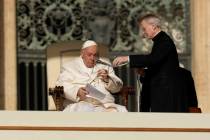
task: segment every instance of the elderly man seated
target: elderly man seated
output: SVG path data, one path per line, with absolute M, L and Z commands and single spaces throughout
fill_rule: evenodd
M 56 85 L 64 87 L 64 91 L 65 97 L 68 101 L 66 106 L 64 111 L 77 112 L 127 112 L 127 109 L 123 106 L 116 104 L 114 98 L 111 93 L 119 92 L 122 87 L 123 83 L 115 74 L 113 68 L 112 69 L 110 62 L 105 60 L 100 61 L 106 63 L 97 63 L 98 57 L 98 48 L 97 43 L 91 40 L 87 40 L 83 45 L 81 49 L 80 57 L 76 58 L 73 60 L 63 65 L 58 79 Z M 104 64 L 110 64 L 109 66 Z

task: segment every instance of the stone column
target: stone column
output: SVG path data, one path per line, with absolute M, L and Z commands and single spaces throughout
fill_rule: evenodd
M 9 110 L 16 110 L 17 106 L 17 77 L 16 79 L 17 75 L 16 60 L 17 60 L 16 55 L 16 1 L 14 0 L 3 0 L 3 7 L 4 5 L 3 12 L 3 26 L 4 28 L 3 32 L 4 40 L 3 39 L 4 45 L 4 70 L 4 109 Z
M 210 11 L 208 7 L 210 7 L 210 1 L 208 0 L 191 0 L 191 22 L 192 42 L 192 73 L 194 78 L 197 94 L 199 105 L 201 108 L 203 112 L 210 112 L 210 26 L 209 28 L 210 20 Z

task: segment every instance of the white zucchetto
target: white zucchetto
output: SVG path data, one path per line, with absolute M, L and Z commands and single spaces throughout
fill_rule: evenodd
M 94 46 L 96 45 L 97 47 L 97 43 L 96 42 L 91 40 L 88 40 L 84 42 L 81 49 L 84 49 L 89 47 Z

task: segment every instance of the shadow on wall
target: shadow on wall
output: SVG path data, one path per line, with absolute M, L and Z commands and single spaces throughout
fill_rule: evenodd
M 0 66 L 1 64 L 0 73 L 0 78 L 1 76 L 0 81 L 0 109 L 4 109 L 5 105 L 4 107 L 5 100 L 4 102 L 4 93 L 5 95 L 4 90 L 4 49 L 3 45 L 4 47 L 3 32 L 4 27 L 3 24 L 3 1 L 0 1 Z

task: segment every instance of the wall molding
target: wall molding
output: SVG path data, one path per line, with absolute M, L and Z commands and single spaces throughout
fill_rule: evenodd
M 26 130 L 43 131 L 114 131 L 131 132 L 129 131 L 136 132 L 210 132 L 210 128 L 148 128 L 140 127 L 136 128 L 124 127 L 65 127 L 47 126 L 0 126 L 0 130 L 21 130 L 28 131 Z

